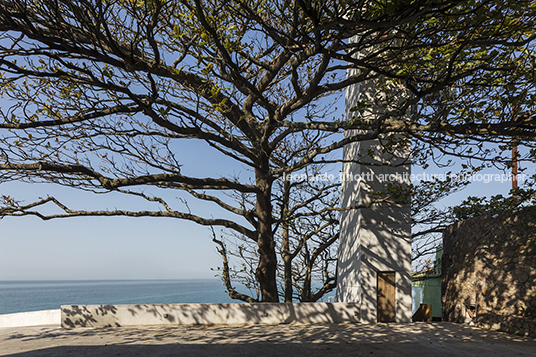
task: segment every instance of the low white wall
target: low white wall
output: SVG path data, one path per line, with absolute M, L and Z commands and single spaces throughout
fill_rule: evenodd
M 230 303 L 232 304 L 163 304 L 151 305 L 147 304 L 133 305 L 69 305 L 61 306 L 61 321 L 62 327 L 72 328 L 77 327 L 113 327 L 139 325 L 193 325 L 216 324 L 270 324 L 293 323 L 323 323 L 356 322 L 360 321 L 359 311 L 360 303 L 269 303 L 246 304 Z
M 26 312 L 19 313 L 5 314 L 0 315 L 0 327 L 18 327 L 27 326 L 50 325 L 59 325 L 61 320 L 61 312 L 59 308 L 55 310 L 46 310 Z

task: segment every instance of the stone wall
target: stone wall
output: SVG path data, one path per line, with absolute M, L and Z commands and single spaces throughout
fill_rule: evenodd
M 442 307 L 444 320 L 458 322 L 466 322 L 487 328 L 536 337 L 536 206 L 492 216 L 477 217 L 452 225 L 445 230 L 443 237 L 444 250 L 442 270 Z

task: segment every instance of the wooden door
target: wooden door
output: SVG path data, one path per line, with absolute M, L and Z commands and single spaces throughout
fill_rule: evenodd
M 396 322 L 396 289 L 395 272 L 377 272 L 377 322 Z

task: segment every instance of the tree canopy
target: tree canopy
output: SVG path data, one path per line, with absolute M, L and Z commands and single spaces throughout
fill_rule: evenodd
M 335 212 L 357 208 L 327 205 L 326 186 L 308 185 L 305 196 L 290 205 L 283 178 L 289 174 L 312 173 L 324 164 L 340 161 L 336 152 L 348 143 L 381 138 L 386 152 L 412 141 L 412 163 L 426 166 L 432 161 L 445 162 L 451 154 L 464 160 L 469 167 L 473 159 L 507 165 L 513 138 L 529 149 L 521 160 L 534 159 L 535 113 L 534 45 L 536 22 L 536 1 L 439 0 L 323 1 L 90 0 L 8 0 L 0 8 L 0 181 L 48 182 L 101 193 L 114 191 L 159 204 L 157 209 L 138 210 L 106 209 L 90 211 L 64 205 L 60 197 L 47 196 L 30 203 L 3 195 L 0 216 L 34 215 L 44 219 L 89 215 L 175 217 L 204 225 L 225 227 L 255 245 L 258 255 L 252 263 L 261 301 L 278 301 L 277 255 L 279 239 L 295 220 L 306 217 L 319 220 L 313 226 L 336 220 Z M 183 148 L 193 141 L 203 142 L 214 151 L 215 161 L 224 156 L 245 168 L 246 174 L 195 176 L 182 164 L 184 156 L 194 154 Z M 375 103 L 359 101 L 349 117 L 334 117 L 334 98 L 348 87 L 374 81 L 379 92 Z M 195 212 L 165 195 L 165 191 L 178 192 L 215 205 L 228 213 L 215 218 Z M 236 292 L 226 271 L 226 284 L 231 296 L 252 302 L 257 299 Z M 45 214 L 41 207 L 48 202 L 57 205 L 59 212 Z M 282 248 L 288 258 L 304 244 Z M 334 236 L 326 233 L 315 245 L 319 249 Z M 214 236 L 226 261 L 225 244 Z M 393 98 L 392 84 L 404 89 Z M 333 286 L 332 276 L 325 281 L 325 290 Z M 372 119 L 364 114 L 381 107 Z M 350 135 L 340 135 L 347 129 L 357 129 Z

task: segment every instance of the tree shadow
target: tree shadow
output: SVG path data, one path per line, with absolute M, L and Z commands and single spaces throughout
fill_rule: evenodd
M 142 325 L 176 325 L 237 324 L 273 324 L 297 322 L 302 323 L 327 323 L 360 322 L 359 304 L 353 303 L 252 303 L 237 304 L 229 303 L 227 304 L 149 304 L 127 305 L 74 305 L 62 306 L 61 325 L 66 328 L 103 327 L 112 327 Z
M 158 326 L 111 328 L 82 328 L 76 329 L 42 328 L 27 329 L 21 333 L 13 333 L 5 338 L 2 344 L 7 347 L 1 355 L 8 356 L 49 356 L 82 355 L 115 356 L 119 355 L 138 356 L 165 356 L 169 355 L 208 356 L 220 355 L 321 356 L 328 354 L 338 356 L 407 356 L 410 352 L 415 355 L 429 355 L 436 354 L 454 356 L 473 356 L 533 354 L 536 349 L 536 340 L 527 339 L 451 323 L 373 324 L 346 324 L 306 325 L 301 324 L 281 325 L 194 326 L 186 327 Z M 17 353 L 13 346 L 25 350 Z

